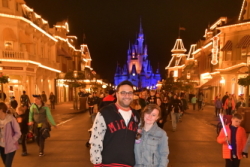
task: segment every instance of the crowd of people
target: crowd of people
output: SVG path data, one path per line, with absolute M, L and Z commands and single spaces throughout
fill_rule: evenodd
M 201 90 L 196 94 L 189 94 L 189 96 L 183 92 L 176 93 L 164 91 L 160 92 L 153 90 L 147 90 L 133 91 L 133 86 L 131 82 L 127 81 L 123 81 L 118 86 L 116 91 L 111 90 L 107 96 L 96 97 L 96 95 L 90 96 L 89 107 L 96 105 L 96 111 L 88 113 L 94 116 L 91 138 L 89 142 L 91 146 L 90 151 L 90 159 L 94 166 L 99 167 L 113 166 L 140 167 L 149 166 L 147 167 L 162 166 L 166 167 L 168 163 L 169 148 L 168 143 L 168 137 L 164 129 L 164 125 L 167 121 L 171 121 L 172 127 L 172 131 L 175 132 L 177 128 L 177 123 L 182 120 L 182 116 L 188 108 L 188 103 L 192 104 L 194 111 L 198 105 L 198 110 L 202 110 L 204 105 L 204 95 Z M 227 124 L 225 128 L 226 132 L 222 129 L 216 141 L 223 145 L 223 155 L 226 167 L 239 167 L 241 157 L 248 157 L 248 150 L 250 146 L 250 134 L 247 140 L 246 131 L 239 125 L 243 119 L 241 115 L 235 112 L 239 107 L 245 107 L 244 99 L 241 96 L 239 101 L 235 100 L 233 95 L 226 94 L 224 97 L 217 96 L 215 99 L 215 115 L 217 116 L 222 113 L 232 115 L 231 124 Z
M 44 151 L 45 139 L 50 136 L 51 125 L 55 127 L 57 126 L 54 120 L 49 107 L 45 104 L 47 101 L 47 97 L 44 90 L 41 95 L 33 95 L 33 104 L 28 96 L 24 90 L 20 100 L 20 106 L 15 98 L 16 97 L 11 97 L 10 102 L 0 102 L 0 153 L 3 163 L 5 167 L 11 167 L 13 159 L 19 144 L 23 145 L 22 146 L 22 156 L 27 156 L 28 154 L 26 143 L 27 141 L 27 137 L 29 136 L 35 139 L 39 148 L 39 156 L 44 156 Z M 51 103 L 51 108 L 54 109 L 55 95 L 51 92 L 49 99 Z

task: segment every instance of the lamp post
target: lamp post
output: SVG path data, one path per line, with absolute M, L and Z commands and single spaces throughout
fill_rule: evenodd
M 73 88 L 73 108 L 76 110 L 78 110 L 78 102 L 77 98 L 76 85 L 76 80 L 78 76 L 77 70 L 76 72 L 75 70 L 73 74 L 74 80 L 74 82 L 75 84 Z

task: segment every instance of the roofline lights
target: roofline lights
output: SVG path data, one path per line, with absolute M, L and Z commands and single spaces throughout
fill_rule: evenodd
M 70 47 L 75 51 L 77 52 L 81 52 L 80 48 L 78 51 L 78 49 L 74 49 L 76 48 L 68 41 L 68 39 L 63 38 L 59 36 L 53 36 L 56 38 L 61 40 L 65 42 L 67 42 L 67 43 L 69 46 Z
M 244 0 L 242 4 L 241 10 L 240 13 L 238 20 L 240 20 L 242 15 L 243 9 L 245 4 L 245 0 Z
M 221 22 L 222 24 L 222 21 L 226 21 L 228 19 L 225 17 L 221 17 L 220 19 L 211 26 L 210 25 L 210 30 L 212 30 L 217 27 Z
M 1 13 L 0 12 L 0 17 L 5 17 L 9 18 L 18 19 L 24 21 L 28 23 L 32 26 L 37 29 L 42 33 L 44 34 L 51 39 L 56 42 L 59 40 L 56 39 L 51 35 L 39 27 L 31 21 L 23 17 L 19 16 L 12 15 Z
M 240 63 L 233 66 L 229 67 L 228 67 L 224 69 L 216 69 L 214 70 L 221 71 L 225 71 L 235 68 L 242 66 L 246 66 L 248 64 L 246 63 Z
M 61 71 L 47 66 L 43 65 L 40 63 L 34 61 L 26 60 L 22 60 L 8 59 L 0 59 L 0 61 L 11 62 L 16 62 L 29 63 L 37 65 L 40 67 L 47 69 L 51 71 L 52 71 L 56 72 L 61 73 Z

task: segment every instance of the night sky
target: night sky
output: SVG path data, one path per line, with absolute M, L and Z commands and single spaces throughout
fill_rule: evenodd
M 86 37 L 85 43 L 88 45 L 92 59 L 92 66 L 96 72 L 100 74 L 103 79 L 108 79 L 112 82 L 116 67 L 117 61 L 122 65 L 126 62 L 128 45 L 130 40 L 133 44 L 139 29 L 140 19 L 141 17 L 144 33 L 144 37 L 148 46 L 148 56 L 155 71 L 159 62 L 162 75 L 164 79 L 164 70 L 171 58 L 171 51 L 178 36 L 178 29 L 179 25 L 187 30 L 180 33 L 183 40 L 185 48 L 189 49 L 190 45 L 196 42 L 203 37 L 205 30 L 209 24 L 213 24 L 219 17 L 226 16 L 230 18 L 234 17 L 238 17 L 243 0 L 41 0 L 25 0 L 27 5 L 46 20 L 48 20 L 51 28 L 57 22 L 68 18 L 70 31 L 69 35 L 76 35 L 78 38 L 79 45 L 83 43 L 83 33 Z

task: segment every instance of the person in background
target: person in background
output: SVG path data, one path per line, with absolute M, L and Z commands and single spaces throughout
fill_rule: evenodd
M 55 105 L 56 99 L 55 94 L 54 96 L 53 92 L 51 92 L 49 98 L 51 106 L 51 109 L 55 109 Z
M 219 95 L 216 99 L 215 104 L 215 109 L 216 107 L 215 112 L 215 116 L 218 117 L 220 113 L 221 113 L 223 108 L 223 104 L 220 96 Z
M 11 104 L 9 103 L 11 102 L 7 102 L 5 103 L 7 107 L 7 113 L 13 115 L 15 118 L 17 115 L 16 110 L 12 108 Z
M 193 106 L 193 110 L 195 111 L 197 100 L 196 95 L 194 95 L 191 100 L 191 102 Z
M 115 96 L 114 98 L 115 94 L 115 91 L 111 89 L 110 91 L 109 89 L 108 96 L 104 97 L 100 105 L 100 109 L 103 107 L 115 102 L 116 100 Z
M 155 90 L 150 90 L 150 95 L 147 100 L 149 104 L 156 104 L 156 94 Z
M 135 142 L 135 150 L 134 148 L 135 156 L 135 162 L 136 160 L 134 167 L 167 167 L 169 162 L 168 157 L 169 153 L 168 138 L 166 132 L 160 128 L 158 126 L 156 122 L 161 116 L 161 110 L 159 106 L 155 104 L 148 104 L 144 109 L 142 113 L 142 122 L 138 131 L 137 138 Z
M 19 124 L 21 131 L 22 135 L 21 136 L 22 154 L 20 155 L 25 156 L 29 155 L 28 154 L 27 151 L 26 142 L 27 134 L 29 131 L 28 123 L 29 117 L 29 111 L 28 106 L 19 106 L 17 110 L 17 114 L 18 114 L 16 119 Z
M 6 94 L 4 92 L 3 93 L 1 89 L 0 91 L 0 100 L 3 100 L 4 103 L 6 99 Z M 2 97 L 3 94 L 3 99 Z
M 42 100 L 41 95 L 33 95 L 34 99 L 34 103 L 31 105 L 29 115 L 29 125 L 33 126 L 34 132 L 36 137 L 37 143 L 39 147 L 39 156 L 44 156 L 44 150 L 45 140 L 47 136 L 44 136 L 44 132 L 46 131 L 50 131 L 50 126 L 49 121 L 56 129 L 56 124 L 51 114 L 49 107 L 45 106 L 44 102 Z
M 232 111 L 235 110 L 235 102 L 233 98 L 232 99 L 232 95 L 229 95 L 229 96 L 226 100 L 224 104 L 224 109 L 226 110 L 226 114 L 228 115 L 232 115 Z
M 147 90 L 144 90 L 140 92 L 139 95 L 139 102 L 142 109 L 143 110 L 148 103 L 147 100 Z
M 29 96 L 26 94 L 26 91 L 23 91 L 23 93 L 20 98 L 20 101 L 21 105 L 26 105 L 30 106 L 31 103 L 30 102 Z
M 45 105 L 47 101 L 47 95 L 46 97 L 45 91 L 42 91 L 41 98 L 44 103 Z
M 0 103 L 0 153 L 3 163 L 4 166 L 7 167 L 11 167 L 16 151 L 18 148 L 18 141 L 21 135 L 20 127 L 19 126 L 15 118 L 11 114 L 7 114 L 7 107 L 5 103 L 1 102 Z
M 172 101 L 171 106 L 171 110 L 172 126 L 173 129 L 171 130 L 174 132 L 176 131 L 177 123 L 179 122 L 179 118 L 180 114 L 182 111 L 181 101 L 178 99 L 177 95 L 174 95 L 174 99 Z
M 204 95 L 202 91 L 200 89 L 200 93 L 199 91 L 197 98 L 198 104 L 198 110 L 202 110 L 202 104 L 204 99 Z
M 18 106 L 18 102 L 16 101 L 14 96 L 12 96 L 11 99 L 10 104 L 12 108 L 16 110 L 17 106 Z
M 240 125 L 243 119 L 242 115 L 238 114 L 234 114 L 232 118 L 232 123 L 225 126 L 228 136 L 227 138 L 225 134 L 223 128 L 222 128 L 218 137 L 217 138 L 217 142 L 220 144 L 222 144 L 222 151 L 223 159 L 225 159 L 225 166 L 228 167 L 239 167 L 240 165 L 240 161 L 243 156 L 242 153 L 246 143 L 247 139 L 245 129 L 242 127 Z M 228 140 L 232 148 L 233 149 L 229 149 L 228 147 L 227 140 Z
M 166 107 L 164 103 L 162 103 L 161 98 L 156 98 L 156 102 L 159 107 L 160 107 L 161 111 L 161 118 L 160 116 L 157 122 L 157 125 L 161 128 L 163 129 L 165 122 L 167 122 L 167 113 L 168 115 L 167 111 L 168 112 Z
M 245 107 L 246 105 L 244 101 L 244 99 L 245 98 L 241 97 L 239 102 L 236 103 L 236 110 L 240 109 L 238 108 L 241 107 Z
M 229 96 L 227 91 L 226 94 L 223 96 L 222 101 L 224 107 L 225 102 Z
M 130 107 L 136 111 L 140 114 L 141 114 L 141 107 L 139 101 L 139 97 L 136 95 L 133 96 L 133 101 L 131 102 Z

